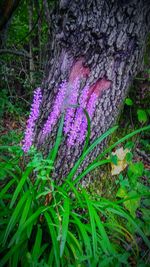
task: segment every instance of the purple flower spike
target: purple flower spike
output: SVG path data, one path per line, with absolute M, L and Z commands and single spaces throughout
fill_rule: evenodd
M 89 100 L 87 107 L 87 111 L 89 115 L 90 119 L 92 119 L 95 109 L 98 96 L 96 95 L 98 94 L 93 93 L 92 94 Z
M 40 105 L 42 101 L 42 96 L 41 89 L 39 88 L 37 88 L 34 92 L 33 104 L 32 104 L 29 118 L 27 122 L 27 128 L 26 126 L 25 136 L 23 140 L 23 144 L 22 148 L 26 153 L 29 150 L 32 144 L 33 139 L 33 135 L 34 131 L 35 123 L 39 116 L 40 106 Z
M 75 111 L 75 107 L 70 107 L 66 109 L 66 113 L 64 125 L 64 133 L 67 134 L 69 133 L 72 127 Z M 74 83 L 74 84 L 71 89 L 71 93 L 70 91 L 69 94 L 67 102 L 67 106 L 71 105 L 75 105 L 77 104 L 77 100 L 78 96 L 80 83 L 79 84 L 79 79 L 75 79 L 77 80 Z
M 75 145 L 74 144 L 74 143 L 77 137 L 78 133 L 80 129 L 80 126 L 82 122 L 83 112 L 82 108 L 78 108 L 76 112 L 76 114 L 74 122 L 72 123 L 69 135 L 67 142 L 69 146 Z
M 44 136 L 49 134 L 51 132 L 52 128 L 57 122 L 59 116 L 62 111 L 63 111 L 64 107 L 64 103 L 66 95 L 67 87 L 67 82 L 65 81 L 63 81 L 62 84 L 61 84 L 57 95 L 53 106 L 52 108 L 52 112 L 50 113 L 46 122 L 43 128 L 43 134 Z
M 89 100 L 86 108 L 89 115 L 90 119 L 92 119 L 95 109 L 98 96 L 94 93 L 93 92 Z M 80 125 L 80 130 L 79 143 L 82 144 L 84 142 L 87 128 L 87 119 L 85 115 L 84 113 L 84 115 L 81 126 Z
M 86 85 L 83 90 L 79 100 L 79 103 L 82 108 L 86 108 L 87 100 L 88 99 L 89 85 Z
M 83 90 L 81 95 L 79 99 L 79 103 L 81 107 L 77 109 L 74 121 L 71 126 L 70 132 L 69 135 L 67 142 L 69 146 L 73 146 L 75 141 L 76 140 L 78 136 L 80 131 L 80 127 L 82 123 L 84 115 L 83 108 L 87 107 L 86 106 L 88 95 L 89 86 L 86 86 Z

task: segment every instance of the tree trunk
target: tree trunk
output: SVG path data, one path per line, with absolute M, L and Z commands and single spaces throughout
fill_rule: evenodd
M 53 128 L 51 133 L 44 139 L 42 130 L 50 112 L 60 84 L 64 79 L 68 82 L 68 86 L 73 87 L 76 80 L 80 79 L 80 91 L 81 93 L 85 84 L 89 84 L 89 96 L 94 91 L 98 95 L 98 100 L 94 114 L 91 123 L 91 142 L 111 127 L 115 123 L 124 99 L 127 94 L 130 85 L 134 77 L 141 68 L 146 39 L 150 24 L 150 2 L 145 0 L 118 1 L 110 0 L 69 0 L 61 0 L 51 16 L 52 30 L 51 55 L 49 55 L 49 60 L 42 85 L 43 93 L 43 98 L 41 106 L 40 117 L 36 125 L 34 142 L 39 149 L 46 155 L 53 146 L 55 140 L 58 127 L 58 122 Z M 54 177 L 60 180 L 64 177 L 73 166 L 77 159 L 81 154 L 83 144 L 79 144 L 75 142 L 74 146 L 68 146 L 65 134 L 64 139 L 60 147 L 56 161 Z M 100 153 L 105 143 L 94 150 L 84 162 L 79 170 L 81 170 L 95 158 Z
M 33 46 L 32 37 L 30 37 L 29 44 L 29 53 L 30 57 L 29 62 L 29 68 L 30 78 L 30 82 L 33 86 L 34 82 L 34 72 L 35 70 L 34 63 L 33 50 Z M 29 33 L 32 29 L 33 25 L 33 5 L 32 1 L 29 1 L 28 9 L 29 17 Z
M 0 4 L 0 48 L 5 48 L 7 36 L 7 32 L 8 26 L 10 22 L 10 20 L 13 14 L 17 8 L 20 2 L 20 0 L 2 0 Z

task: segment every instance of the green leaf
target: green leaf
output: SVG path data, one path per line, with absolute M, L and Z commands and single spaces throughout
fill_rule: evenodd
M 95 162 L 97 161 L 111 151 L 112 151 L 112 149 L 116 147 L 118 144 L 122 143 L 128 139 L 139 133 L 143 131 L 147 131 L 150 130 L 150 125 L 143 127 L 132 132 L 120 139 L 105 150 L 93 161 Z
M 87 232 L 86 229 L 85 225 L 81 222 L 77 216 L 77 214 L 73 213 L 72 212 L 72 216 L 74 220 L 74 224 L 76 224 L 76 227 L 78 231 L 80 231 L 81 236 L 81 240 L 83 240 L 85 248 L 86 254 L 87 256 L 91 257 L 92 255 L 91 240 L 89 237 Z
M 0 199 L 3 199 L 3 197 L 10 187 L 15 183 L 16 179 L 12 179 L 12 181 L 11 179 L 1 191 L 0 194 Z
M 132 161 L 133 155 L 131 152 L 127 152 L 126 157 L 125 158 L 128 163 L 130 163 Z
M 68 232 L 68 237 L 67 241 L 69 249 L 71 250 L 75 260 L 78 260 L 80 254 L 81 255 L 82 253 L 82 248 L 80 243 L 74 234 L 69 231 Z
M 94 210 L 90 200 L 86 192 L 85 191 L 84 189 L 83 193 L 87 204 L 90 220 L 90 222 L 92 235 L 93 251 L 94 257 L 96 257 L 97 251 L 97 237 L 96 226 L 95 221 Z
M 6 264 L 11 258 L 14 253 L 18 250 L 19 251 L 21 244 L 22 243 L 25 241 L 23 240 L 22 239 L 21 243 L 17 244 L 19 245 L 11 246 L 13 247 L 9 250 L 8 251 L 6 255 L 4 255 L 4 256 L 0 261 L 0 265 L 1 267 L 6 266 Z M 8 264 L 7 266 L 9 266 Z
M 145 208 L 141 208 L 142 214 L 142 219 L 145 219 L 143 220 L 150 223 L 150 210 Z
M 101 245 L 104 252 L 104 253 L 108 254 L 108 253 L 113 255 L 115 252 L 113 246 L 112 246 L 106 231 L 104 225 L 101 221 L 100 216 L 99 217 L 96 211 L 96 209 L 93 209 L 93 211 L 95 219 L 96 224 L 99 230 L 99 232 L 101 235 Z
M 125 188 L 121 187 L 120 187 L 116 195 L 116 196 L 124 199 L 125 201 L 123 203 L 126 209 L 129 211 L 133 218 L 136 218 L 136 216 L 135 212 L 138 207 L 139 207 L 140 201 L 140 197 L 141 196 L 137 197 L 137 193 L 136 191 L 131 191 L 128 193 Z M 134 197 L 135 195 L 136 197 Z M 126 200 L 127 199 L 129 200 Z
M 64 207 L 63 207 L 64 209 L 63 214 L 62 229 L 60 245 L 60 257 L 64 256 L 63 255 L 64 250 L 66 242 L 67 235 L 68 231 L 69 217 L 70 206 L 70 202 L 69 198 L 66 198 L 64 201 Z
M 38 228 L 35 241 L 32 253 L 32 260 L 35 261 L 39 259 L 41 247 L 42 235 L 42 230 L 38 224 Z
M 145 195 L 149 195 L 150 197 L 150 187 L 143 184 L 144 183 L 137 182 L 137 191 L 142 194 Z M 147 199 L 143 200 L 143 204 L 145 205 L 146 200 Z M 148 199 L 148 205 L 150 203 Z
M 87 132 L 85 141 L 83 149 L 83 154 L 84 152 L 84 150 L 85 152 L 87 148 L 89 143 L 91 132 L 91 123 L 89 115 L 87 111 L 85 110 L 87 109 L 83 109 L 84 112 L 86 116 L 87 122 Z
M 57 236 L 54 226 L 53 222 L 49 214 L 48 215 L 48 211 L 47 213 L 46 211 L 44 215 L 49 229 L 50 237 L 52 241 L 52 244 L 54 252 L 55 258 L 55 262 L 57 267 L 60 267 L 60 262 L 59 247 L 57 237 Z
M 54 249 L 52 246 L 49 254 L 48 262 L 48 266 L 54 266 Z
M 18 226 L 19 229 L 25 222 L 28 215 L 28 213 L 31 208 L 32 199 L 32 195 L 29 195 L 29 196 L 27 200 L 24 208 L 22 214 L 19 224 L 19 228 Z
M 6 229 L 6 230 L 3 242 L 4 242 L 5 245 L 6 242 L 8 237 L 16 222 L 18 222 L 21 215 L 21 211 L 22 207 L 28 196 L 30 192 L 28 190 L 19 201 L 13 213 Z
M 144 123 L 147 122 L 148 119 L 146 111 L 142 109 L 138 109 L 137 111 L 138 119 L 140 123 Z
M 125 103 L 126 105 L 131 106 L 133 105 L 133 102 L 131 98 L 126 98 Z
M 74 165 L 74 166 L 70 172 L 67 177 L 68 180 L 71 180 L 71 177 L 72 179 L 77 170 L 80 165 L 89 153 L 99 144 L 107 137 L 113 133 L 118 127 L 119 126 L 114 126 L 114 127 L 110 129 L 103 134 L 94 141 L 86 150 L 77 161 Z
M 124 187 L 120 187 L 117 192 L 116 195 L 116 197 L 123 198 L 127 197 L 127 192 L 125 188 Z
M 11 262 L 12 265 L 10 266 L 14 267 L 18 267 L 19 256 L 19 252 L 21 251 L 18 250 L 17 249 L 13 255 L 12 264 Z
M 118 164 L 118 159 L 117 155 L 112 155 L 111 153 L 110 160 L 113 164 L 117 166 Z
M 37 210 L 35 211 L 37 212 L 32 213 L 32 214 L 26 221 L 18 230 L 14 235 L 11 241 L 12 244 L 15 240 L 17 245 L 18 241 L 19 243 L 20 241 L 22 237 L 24 232 L 26 233 L 25 230 L 26 230 L 30 227 L 35 223 L 35 219 L 37 224 L 37 220 L 40 214 L 44 213 L 49 207 L 44 207 L 46 206 L 42 207 L 42 206 Z M 21 238 L 20 237 L 21 235 Z
M 128 148 L 129 150 L 133 148 L 135 144 L 133 143 L 135 142 L 129 141 L 125 144 L 124 148 Z
M 73 182 L 68 181 L 66 180 L 64 184 L 65 184 L 65 183 L 69 185 L 69 189 L 68 190 L 70 193 L 71 189 L 73 193 L 78 202 L 78 203 L 80 206 L 80 208 L 83 208 L 82 196 L 79 191 L 80 190 L 76 190 L 78 189 L 74 186 Z M 59 186 L 59 190 L 61 190 L 62 190 L 62 188 L 60 189 L 60 188 Z M 66 193 L 66 192 L 67 191 L 63 192 Z
M 107 208 L 108 212 L 109 211 L 120 216 L 121 217 L 125 218 L 128 222 L 132 224 L 135 229 L 135 231 L 139 233 L 139 234 L 143 239 L 143 240 L 150 250 L 150 242 L 149 240 L 145 235 L 139 226 L 131 216 L 121 208 L 117 205 L 114 206 L 114 203 L 110 203 L 109 201 L 109 205 L 113 207 L 108 208 L 110 207 Z
M 77 184 L 77 182 L 79 182 L 83 177 L 96 168 L 103 165 L 110 163 L 110 162 L 109 158 L 108 160 L 102 160 L 98 162 L 87 165 L 89 166 L 76 178 L 73 182 L 72 181 L 73 185 Z
M 53 162 L 54 162 L 57 155 L 58 150 L 62 139 L 63 123 L 64 123 L 64 115 L 62 115 L 59 126 L 56 138 L 56 141 L 54 147 L 50 153 L 49 154 L 47 158 L 47 160 L 49 159 Z
M 136 218 L 136 214 L 135 213 L 140 204 L 140 196 L 139 198 L 135 198 L 134 200 L 134 198 L 126 201 L 124 203 L 125 208 L 129 211 L 133 218 Z M 136 191 L 132 191 L 128 193 L 127 197 L 132 197 L 138 193 Z
M 134 174 L 135 175 L 138 177 L 141 177 L 143 175 L 144 167 L 143 163 L 142 162 L 138 162 L 130 164 L 128 171 L 128 174 L 130 178 L 130 175 Z
M 32 170 L 32 167 L 27 167 L 27 168 L 23 174 L 21 179 L 13 195 L 13 196 L 12 200 L 10 204 L 10 208 L 12 208 L 20 192 L 21 191 L 24 184 Z

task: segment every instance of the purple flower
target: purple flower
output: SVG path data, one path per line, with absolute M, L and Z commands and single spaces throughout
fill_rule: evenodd
M 75 79 L 77 80 L 75 81 L 73 86 L 72 86 L 70 91 L 68 95 L 67 101 L 66 102 L 66 106 L 77 105 L 77 102 L 79 90 L 80 82 L 79 84 L 79 79 Z M 69 133 L 72 127 L 74 117 L 75 113 L 75 107 L 68 107 L 66 110 L 65 120 L 64 125 L 64 133 L 67 134 Z
M 25 133 L 25 136 L 23 140 L 23 144 L 22 148 L 26 153 L 29 150 L 32 144 L 33 138 L 33 136 L 35 124 L 36 121 L 39 116 L 40 106 L 42 99 L 42 95 L 41 90 L 42 89 L 38 88 L 34 91 L 33 103 L 31 107 L 30 115 L 28 121 L 27 120 L 27 125 Z
M 80 130 L 80 126 L 82 122 L 83 113 L 82 108 L 78 108 L 76 112 L 75 120 L 73 122 L 70 128 L 69 136 L 68 137 L 67 142 L 69 146 L 73 146 L 78 134 L 79 130 Z
M 69 136 L 67 142 L 69 146 L 73 146 L 75 141 L 77 138 L 79 134 L 80 128 L 83 118 L 84 115 L 83 108 L 87 107 L 86 106 L 88 96 L 88 92 L 89 86 L 86 86 L 83 90 L 81 95 L 79 99 L 80 108 L 77 108 L 77 109 L 74 121 L 73 120 L 71 125 L 69 130 L 68 128 Z
M 64 104 L 66 96 L 67 86 L 67 82 L 65 81 L 63 81 L 59 88 L 59 90 L 54 103 L 52 108 L 52 112 L 50 113 L 46 122 L 44 125 L 43 130 L 43 134 L 44 136 L 49 134 L 51 132 L 52 128 L 57 122 L 58 118 L 60 114 L 63 110 L 64 108 Z
M 89 115 L 89 116 L 91 120 L 94 114 L 97 101 L 98 96 L 96 96 L 98 95 L 93 92 L 91 96 L 87 105 L 87 111 Z
M 86 108 L 87 100 L 88 99 L 89 85 L 86 85 L 83 90 L 79 100 L 79 103 L 82 108 Z
M 86 109 L 90 118 L 91 119 L 92 119 L 95 109 L 98 96 L 93 92 L 92 95 L 91 95 L 87 105 Z M 87 119 L 85 114 L 84 114 L 82 122 L 80 128 L 80 135 L 78 140 L 81 145 L 84 142 L 87 128 Z

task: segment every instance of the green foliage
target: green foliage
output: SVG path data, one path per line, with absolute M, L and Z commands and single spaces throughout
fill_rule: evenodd
M 0 101 L 1 105 L 0 112 L 0 117 L 1 119 L 4 115 L 9 114 L 9 116 L 15 117 L 21 115 L 22 112 L 23 114 L 23 109 L 17 104 L 19 103 L 15 103 L 15 105 L 12 100 L 11 102 L 11 97 L 8 96 L 8 93 L 6 89 L 3 89 L 0 93 Z
M 129 106 L 132 106 L 133 104 L 133 102 L 131 98 L 126 98 L 125 100 L 125 104 Z
M 81 179 L 86 178 L 87 174 L 101 166 L 111 163 L 117 165 L 119 160 L 111 151 L 117 146 L 140 133 L 140 145 L 148 154 L 150 150 L 148 131 L 150 127 L 146 126 L 150 113 L 145 105 L 138 107 L 132 95 L 132 100 L 129 96 L 125 101 L 128 117 L 132 110 L 131 118 L 137 123 L 135 129 L 141 124 L 145 126 L 130 133 L 121 138 L 116 135 L 117 140 L 107 147 L 81 174 L 75 175 L 88 154 L 106 138 L 113 135 L 117 127 L 112 128 L 97 139 L 89 147 L 90 129 L 90 122 L 87 113 L 88 131 L 84 148 L 82 154 L 66 177 L 59 183 L 52 179 L 52 173 L 55 168 L 55 161 L 62 138 L 63 117 L 62 118 L 54 147 L 46 159 L 33 146 L 26 158 L 18 144 L 22 136 L 17 130 L 9 131 L 6 135 L 5 131 L 0 139 L 1 144 L 0 149 L 0 180 L 2 187 L 0 194 L 0 251 L 2 256 L 0 262 L 0 266 L 33 266 L 37 267 L 62 266 L 111 266 L 127 266 L 132 265 L 131 260 L 135 261 L 137 266 L 146 266 L 148 251 L 150 247 L 150 242 L 148 238 L 150 234 L 150 211 L 150 193 L 148 185 L 150 181 L 150 172 L 144 166 L 143 162 L 136 162 L 132 153 L 132 149 L 135 145 L 134 139 L 123 146 L 131 151 L 127 153 L 126 158 L 129 167 L 114 180 L 112 177 L 113 187 L 111 194 L 111 200 L 96 194 L 91 194 L 84 188 L 80 184 Z M 0 100 L 1 104 L 0 117 L 7 120 L 16 118 L 20 121 L 20 115 L 26 111 L 29 99 L 32 94 L 30 81 L 29 62 L 27 58 L 10 55 L 2 55 L 1 73 L 3 89 L 0 93 Z M 38 25 L 37 23 L 30 34 L 28 26 L 29 21 L 28 8 L 28 1 L 22 1 L 8 29 L 7 48 L 24 51 L 29 51 L 29 39 L 32 43 L 33 58 L 35 65 L 34 79 L 36 87 L 40 82 L 43 69 L 47 39 L 47 25 L 42 8 L 42 1 L 38 1 L 41 12 L 41 38 L 38 34 Z M 150 70 L 148 65 L 146 72 L 136 79 L 140 81 L 149 81 Z M 38 17 L 37 7 L 34 6 L 32 12 L 34 25 Z M 54 5 L 54 1 L 48 1 L 50 6 Z M 149 64 L 148 56 L 144 59 Z M 2 126 L 1 131 L 6 129 Z
M 137 110 L 138 119 L 140 123 L 144 123 L 147 122 L 148 118 L 146 110 L 140 109 Z
M 64 183 L 60 185 L 53 180 L 51 176 L 51 172 L 55 166 L 55 159 L 61 142 L 62 136 L 63 117 L 62 117 L 54 147 L 46 159 L 32 147 L 28 155 L 28 162 L 27 164 L 20 146 L 4 146 L 0 148 L 0 151 L 6 151 L 6 159 L 2 159 L 2 164 L 7 158 L 7 163 L 1 176 L 1 180 L 7 179 L 3 186 L 0 196 L 1 214 L 1 252 L 3 255 L 0 262 L 1 266 L 55 266 L 113 266 L 128 265 L 130 257 L 134 257 L 137 262 L 139 261 L 139 252 L 138 245 L 136 241 L 136 235 L 140 236 L 147 247 L 150 248 L 150 243 L 147 237 L 148 229 L 144 226 L 145 224 L 136 220 L 136 210 L 140 205 L 141 195 L 145 202 L 150 197 L 145 187 L 140 192 L 138 178 L 143 174 L 144 170 L 142 163 L 132 163 L 131 157 L 127 157 L 130 164 L 126 178 L 120 176 L 119 184 L 120 188 L 116 195 L 120 200 L 115 199 L 111 201 L 97 195 L 91 195 L 81 186 L 79 182 L 87 173 L 101 165 L 108 164 L 111 160 L 103 158 L 107 152 L 112 150 L 116 145 L 115 144 L 101 154 L 101 161 L 100 157 L 86 168 L 80 175 L 73 179 L 80 165 L 87 155 L 105 138 L 114 132 L 115 126 L 93 142 L 90 146 L 86 145 L 81 156 L 76 163 L 68 175 L 63 179 Z M 144 222 L 148 223 L 150 219 L 146 216 L 147 204 L 143 204 L 141 211 L 144 213 Z M 146 130 L 150 127 L 145 127 L 121 139 L 118 143 L 126 140 L 141 130 Z M 133 182 L 136 189 L 132 190 Z M 22 161 L 24 167 L 19 167 Z
M 143 221 L 143 216 L 140 217 L 142 218 L 137 219 L 137 215 L 139 211 L 142 211 L 143 215 L 147 210 L 147 206 L 148 208 L 149 204 L 148 202 L 148 206 L 143 204 L 145 201 L 149 199 L 150 195 L 150 191 L 149 186 L 143 185 L 141 178 L 144 174 L 148 180 L 148 176 L 150 175 L 149 171 L 144 169 L 144 166 L 142 162 L 138 162 L 134 163 L 132 160 L 132 156 L 128 158 L 128 169 L 125 175 L 120 174 L 118 180 L 116 180 L 116 184 L 119 185 L 118 192 L 117 190 L 116 197 L 117 197 L 123 200 L 123 204 L 125 208 L 129 211 L 130 214 L 140 226 L 144 233 L 146 233 L 144 229 L 147 229 L 148 225 L 149 222 Z M 144 198 L 144 202 L 143 201 Z

